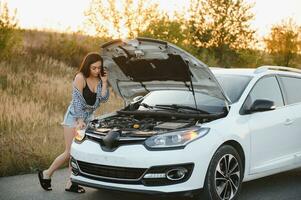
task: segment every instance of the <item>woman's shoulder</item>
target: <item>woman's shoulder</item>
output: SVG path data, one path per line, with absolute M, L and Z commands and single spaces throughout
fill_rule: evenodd
M 85 77 L 82 72 L 79 72 L 75 75 L 74 80 L 78 79 L 76 80 L 85 80 Z
M 80 72 L 78 73 L 77 73 L 74 79 L 74 83 L 75 85 L 78 89 L 82 89 L 85 85 L 86 80 L 85 79 L 84 75 Z

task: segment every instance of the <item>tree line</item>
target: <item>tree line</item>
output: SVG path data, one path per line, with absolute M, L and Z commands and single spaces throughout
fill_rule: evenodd
M 7 59 L 14 51 L 18 46 L 19 45 L 21 40 L 19 32 L 17 28 L 18 28 L 18 22 L 16 16 L 16 10 L 12 13 L 9 11 L 7 3 L 1 3 L 1 0 L 0 2 L 0 60 Z
M 101 37 L 111 35 L 120 38 L 124 34 L 130 37 L 142 36 L 155 38 L 169 41 L 185 49 L 211 65 L 226 67 L 239 66 L 244 67 L 249 66 L 253 67 L 263 64 L 273 64 L 287 66 L 293 66 L 300 65 L 300 60 L 297 60 L 301 50 L 301 28 L 289 19 L 273 26 L 268 36 L 262 38 L 264 43 L 264 49 L 257 48 L 259 42 L 256 36 L 256 31 L 249 26 L 254 18 L 254 14 L 250 11 L 254 5 L 241 0 L 190 0 L 189 7 L 185 9 L 180 13 L 174 13 L 173 17 L 169 16 L 166 12 L 160 10 L 158 5 L 150 0 L 92 0 L 90 7 L 86 12 L 87 24 L 90 28 L 93 28 L 96 34 Z
M 150 0 L 92 0 L 90 6 L 85 12 L 86 18 L 86 28 L 93 31 L 95 36 L 104 40 L 109 40 L 115 38 L 133 38 L 138 36 L 155 38 L 165 40 L 180 46 L 211 66 L 228 67 L 255 67 L 265 64 L 299 67 L 301 66 L 301 26 L 297 25 L 292 19 L 287 19 L 278 24 L 273 25 L 268 35 L 260 39 L 256 38 L 256 30 L 252 29 L 250 24 L 254 18 L 254 14 L 250 11 L 254 5 L 241 0 L 189 0 L 189 6 L 180 12 L 175 12 L 172 16 L 159 8 L 159 5 Z M 3 58 L 9 54 L 15 46 L 17 39 L 13 33 L 17 28 L 17 23 L 15 18 L 15 14 L 10 15 L 6 4 L 1 4 L 0 21 L 0 58 Z M 264 48 L 258 48 L 260 40 L 263 40 Z

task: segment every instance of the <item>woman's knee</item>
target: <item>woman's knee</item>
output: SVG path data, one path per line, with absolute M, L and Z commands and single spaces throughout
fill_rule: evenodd
M 67 151 L 67 150 L 63 153 L 64 155 L 65 160 L 68 160 L 69 159 L 71 155 L 70 156 L 70 151 Z
M 66 150 L 70 151 L 71 146 L 75 133 L 75 128 L 70 128 L 64 127 L 64 131 L 65 145 Z

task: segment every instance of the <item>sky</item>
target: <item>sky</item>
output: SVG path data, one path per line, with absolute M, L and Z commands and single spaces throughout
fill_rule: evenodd
M 17 9 L 17 18 L 18 18 L 20 27 L 24 28 L 47 29 L 62 31 L 70 30 L 71 31 L 75 31 L 83 27 L 84 17 L 84 11 L 88 9 L 91 0 L 0 0 L 2 2 L 6 1 L 10 9 Z M 284 18 L 292 17 L 297 24 L 301 25 L 301 0 L 244 0 L 249 3 L 254 3 L 252 11 L 255 15 L 255 19 L 251 24 L 254 29 L 256 29 L 259 36 L 263 36 L 269 33 L 270 28 L 274 24 L 280 23 Z M 160 7 L 168 12 L 172 12 L 174 10 L 180 10 L 187 5 L 188 0 L 152 0 L 159 3 Z

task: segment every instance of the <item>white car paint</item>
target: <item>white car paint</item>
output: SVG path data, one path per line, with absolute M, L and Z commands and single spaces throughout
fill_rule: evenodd
M 71 149 L 71 153 L 72 157 L 78 160 L 104 165 L 127 167 L 148 168 L 156 165 L 165 165 L 185 163 L 191 162 L 195 164 L 193 172 L 190 178 L 185 182 L 173 185 L 157 186 L 150 186 L 126 184 L 112 183 L 94 180 L 79 176 L 71 175 L 72 181 L 78 181 L 94 187 L 97 185 L 101 187 L 112 187 L 120 189 L 125 189 L 137 191 L 172 192 L 179 192 L 203 188 L 206 175 L 209 164 L 213 155 L 218 148 L 226 142 L 230 141 L 234 141 L 241 146 L 245 157 L 244 172 L 244 177 L 243 181 L 247 181 L 288 170 L 296 168 L 301 166 L 301 103 L 284 106 L 272 111 L 254 113 L 247 115 L 241 115 L 239 112 L 249 93 L 258 80 L 265 76 L 278 74 L 293 76 L 301 78 L 301 74 L 296 73 L 271 70 L 256 71 L 253 69 L 212 69 L 213 74 L 226 74 L 247 75 L 253 77 L 247 86 L 238 101 L 230 105 L 231 109 L 226 117 L 202 124 L 202 127 L 206 127 L 210 128 L 210 132 L 205 136 L 190 143 L 183 149 L 175 150 L 153 151 L 149 151 L 142 145 L 136 145 L 122 146 L 112 152 L 104 152 L 97 143 L 87 140 L 80 144 L 73 142 Z

